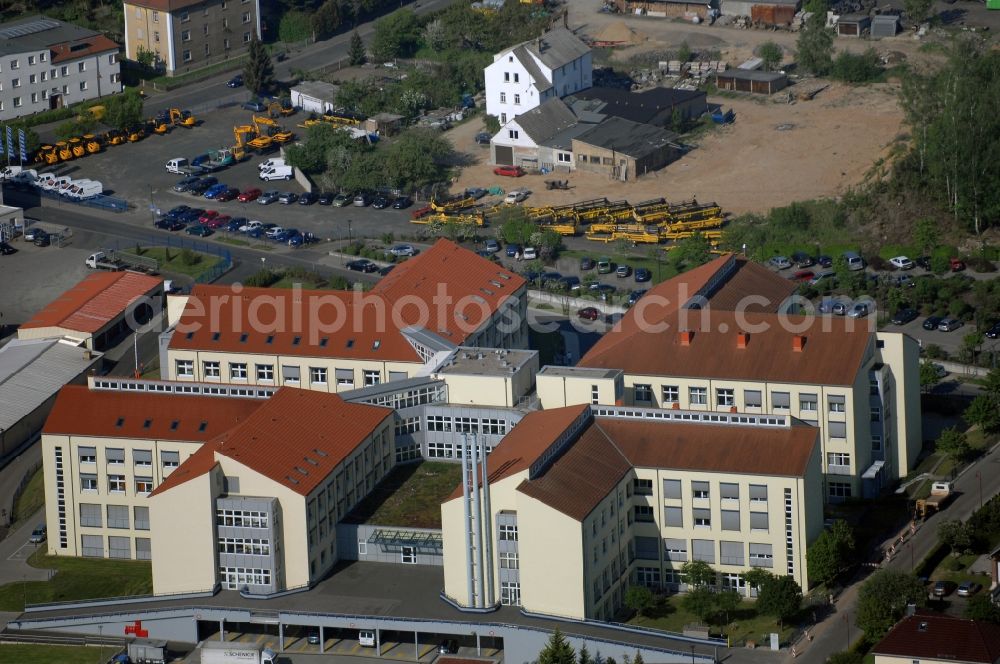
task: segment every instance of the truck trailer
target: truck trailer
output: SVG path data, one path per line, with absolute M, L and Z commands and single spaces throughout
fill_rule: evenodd
M 254 644 L 220 641 L 204 641 L 199 647 L 201 664 L 275 664 L 276 656 L 275 652 L 263 646 Z

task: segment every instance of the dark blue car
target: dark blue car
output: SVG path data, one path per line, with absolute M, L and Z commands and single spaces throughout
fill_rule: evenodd
M 506 247 L 506 253 L 507 257 L 515 257 L 519 252 L 520 254 L 521 249 L 520 245 L 514 244 L 508 244 Z
M 207 199 L 215 199 L 216 197 L 229 189 L 228 185 L 220 183 L 210 186 L 205 192 L 203 196 Z

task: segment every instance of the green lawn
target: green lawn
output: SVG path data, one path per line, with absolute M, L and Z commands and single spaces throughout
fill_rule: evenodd
M 119 649 L 109 646 L 101 647 L 13 644 L 0 644 L 0 664 L 94 664 L 95 661 L 105 662 Z
M 187 254 L 181 249 L 165 247 L 148 247 L 142 249 L 141 256 L 156 259 L 159 263 L 161 271 L 190 276 L 195 279 L 210 271 L 224 260 L 220 257 L 193 251 Z M 186 262 L 182 257 L 194 254 L 193 262 Z
M 396 467 L 383 481 L 348 517 L 351 522 L 403 527 L 441 529 L 440 505 L 460 483 L 462 467 L 458 464 L 426 461 Z
M 58 570 L 50 581 L 32 581 L 25 583 L 16 582 L 0 586 L 0 611 L 22 611 L 26 598 L 27 604 L 123 596 L 152 594 L 151 567 L 149 562 L 46 556 L 44 545 L 27 560 L 33 567 Z
M 636 285 L 632 277 L 621 280 L 627 283 L 622 286 L 626 292 L 632 288 L 648 288 L 653 284 L 667 280 L 677 275 L 678 271 L 673 261 L 663 252 L 663 257 L 658 261 L 650 257 L 650 250 L 653 245 L 631 252 L 621 253 L 615 251 L 616 247 L 614 243 L 603 244 L 595 241 L 593 250 L 568 250 L 560 252 L 560 257 L 571 257 L 577 259 L 586 256 L 596 259 L 606 256 L 618 265 L 626 264 L 633 268 L 645 268 L 649 270 L 652 276 L 651 282 Z
M 728 638 L 733 646 L 743 646 L 748 639 L 762 645 L 765 641 L 764 635 L 778 631 L 778 625 L 773 617 L 757 615 L 755 603 L 751 601 L 744 601 L 739 608 L 729 616 L 729 624 L 725 626 L 718 624 L 721 620 L 710 625 L 711 637 Z M 681 601 L 682 595 L 665 597 L 653 611 L 653 617 L 637 616 L 630 620 L 629 624 L 680 633 L 686 624 L 696 624 L 701 622 L 696 616 L 684 610 Z M 781 642 L 785 643 L 792 636 L 793 628 L 786 625 L 781 631 Z
M 13 519 L 15 523 L 31 517 L 35 512 L 44 506 L 44 484 L 42 467 L 40 467 L 34 474 L 23 491 L 14 507 L 13 514 Z

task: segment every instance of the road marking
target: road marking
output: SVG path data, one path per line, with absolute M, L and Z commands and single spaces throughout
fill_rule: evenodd
M 22 546 L 15 550 L 7 559 L 12 561 L 21 560 L 26 560 L 37 550 L 37 546 L 29 542 L 25 542 Z

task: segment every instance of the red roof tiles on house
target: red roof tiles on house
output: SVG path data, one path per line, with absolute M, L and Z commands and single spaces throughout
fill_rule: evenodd
M 345 459 L 386 420 L 393 416 L 392 409 L 364 404 L 349 403 L 334 394 L 282 387 L 247 418 L 205 445 L 201 450 L 210 450 L 214 461 L 219 455 L 228 457 L 286 487 L 302 495 L 307 495 L 325 480 L 333 469 Z M 159 493 L 210 470 L 214 465 L 203 456 L 193 457 L 192 467 L 186 470 L 187 461 L 153 492 Z M 174 475 L 181 470 L 186 471 L 175 479 Z
M 245 419 L 264 403 L 258 399 L 103 390 L 91 390 L 87 386 L 69 385 L 60 390 L 43 429 L 43 433 L 101 437 L 202 442 L 212 439 Z
M 407 325 L 419 325 L 459 346 L 527 283 L 521 276 L 446 239 L 439 239 L 430 249 L 400 264 L 378 283 L 372 291 L 393 302 L 420 302 L 433 318 L 427 323 L 421 322 L 417 306 L 408 306 L 399 310 Z M 451 307 L 444 311 L 440 302 L 448 302 Z M 445 315 L 438 317 L 438 310 L 443 310 Z
M 120 45 L 104 35 L 99 34 L 79 41 L 55 45 L 51 47 L 51 63 L 58 63 L 78 59 L 92 55 L 111 51 L 118 52 Z
M 894 656 L 908 661 L 925 660 L 945 660 L 962 663 L 985 664 L 995 664 L 1000 661 L 1000 625 L 923 611 L 905 617 L 891 629 L 888 633 L 872 650 L 875 655 Z
M 161 279 L 132 272 L 102 272 L 91 274 L 61 295 L 20 327 L 25 329 L 45 327 L 60 327 L 79 332 L 94 333 L 125 312 L 132 302 L 162 285 Z

